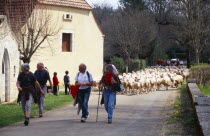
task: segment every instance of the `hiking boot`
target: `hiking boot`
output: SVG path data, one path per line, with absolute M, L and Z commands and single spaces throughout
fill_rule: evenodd
M 82 117 L 81 120 L 81 122 L 86 122 L 86 118 Z
M 112 120 L 108 120 L 108 124 L 112 124 Z
M 42 112 L 41 114 L 40 112 L 39 117 L 43 117 Z
M 26 118 L 24 122 L 25 126 L 28 126 L 29 122 L 29 121 L 28 117 L 27 120 Z

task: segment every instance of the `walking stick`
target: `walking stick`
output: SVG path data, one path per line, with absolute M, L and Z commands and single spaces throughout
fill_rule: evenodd
M 100 97 L 100 93 L 101 89 L 99 89 L 99 93 L 98 102 L 97 111 L 96 122 L 98 122 L 98 113 L 99 107 Z

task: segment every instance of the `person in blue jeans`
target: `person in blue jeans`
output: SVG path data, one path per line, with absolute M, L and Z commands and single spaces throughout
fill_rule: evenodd
M 76 95 L 78 95 L 78 99 L 81 106 L 82 112 L 81 122 L 86 122 L 86 118 L 87 119 L 89 115 L 88 108 L 88 103 L 90 95 L 91 89 L 92 84 L 93 86 L 93 79 L 92 74 L 91 74 L 87 71 L 86 70 L 86 65 L 82 63 L 82 64 L 79 65 L 79 71 L 76 76 L 75 79 L 75 85 L 81 86 L 79 88 L 78 94 Z
M 119 80 L 118 76 L 113 73 L 113 67 L 111 65 L 107 65 L 105 69 L 106 69 L 106 71 L 104 75 L 102 77 L 100 82 L 99 83 L 99 89 L 103 89 L 104 87 L 104 95 L 103 93 L 104 100 L 104 105 L 105 109 L 108 114 L 108 124 L 111 124 L 112 122 L 112 118 L 114 110 L 114 105 L 116 98 L 116 91 L 112 90 L 112 84 L 119 82 Z

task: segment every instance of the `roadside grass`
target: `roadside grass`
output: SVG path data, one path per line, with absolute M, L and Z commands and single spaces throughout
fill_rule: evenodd
M 0 128 L 6 126 L 23 121 L 24 119 L 24 117 L 21 105 L 18 105 L 15 101 L 14 103 L 8 104 L 4 104 L 0 105 Z M 56 108 L 62 107 L 73 102 L 73 98 L 69 95 L 64 95 L 64 92 L 59 92 L 59 96 L 57 96 L 50 94 L 46 94 L 45 103 L 45 107 L 44 105 L 45 112 Z M 31 117 L 37 116 L 38 114 L 38 105 L 36 105 L 32 104 L 31 110 L 32 108 Z
M 198 85 L 201 91 L 204 95 L 210 95 L 210 85 L 209 84 L 207 85 Z
M 184 136 L 188 135 L 193 136 L 198 136 L 199 134 L 198 128 L 196 125 L 196 116 L 193 108 L 191 104 L 191 100 L 187 90 L 186 84 L 183 84 L 178 90 L 179 95 L 177 97 L 175 102 L 172 106 L 172 108 L 171 112 L 167 114 L 168 116 L 167 120 L 166 121 L 167 124 L 172 125 L 174 126 L 173 130 L 169 130 L 171 131 L 166 133 L 167 135 L 171 135 L 179 133 L 179 135 L 183 135 Z

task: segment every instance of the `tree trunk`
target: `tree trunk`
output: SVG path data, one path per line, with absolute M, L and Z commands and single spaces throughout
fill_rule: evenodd
M 191 66 L 191 62 L 190 49 L 188 47 L 187 52 L 187 68 L 190 68 Z
M 26 58 L 22 59 L 23 63 L 28 63 L 29 64 L 30 63 L 30 59 L 29 58 Z
M 126 73 L 130 72 L 129 71 L 130 65 L 130 55 L 127 59 L 126 66 Z
M 195 52 L 196 62 L 198 66 L 200 62 L 199 61 L 200 57 L 199 59 L 200 54 L 198 50 L 196 48 Z

